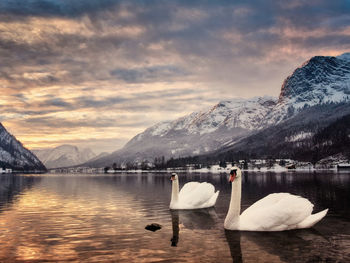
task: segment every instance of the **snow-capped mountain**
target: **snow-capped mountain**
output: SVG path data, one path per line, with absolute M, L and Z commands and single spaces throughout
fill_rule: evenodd
M 266 117 L 267 128 L 243 139 L 238 142 L 233 142 L 226 147 L 219 149 L 217 153 L 213 153 L 213 156 L 226 156 L 227 151 L 232 156 L 239 152 L 246 156 L 253 152 L 257 156 L 270 155 L 298 158 L 307 160 L 310 157 L 317 159 L 318 153 L 309 148 L 318 132 L 332 123 L 335 123 L 343 117 L 350 114 L 350 52 L 337 57 L 313 57 L 295 70 L 293 74 L 286 78 L 282 86 L 278 102 L 270 113 Z M 309 149 L 308 156 L 302 156 L 302 152 L 306 152 Z
M 173 121 L 159 123 L 147 129 L 136 136 L 126 144 L 124 148 L 87 164 L 91 166 L 99 166 L 110 165 L 114 162 L 152 160 L 156 157 L 164 156 L 166 158 L 175 157 L 183 157 L 204 154 L 225 147 L 230 147 L 240 140 L 260 131 L 282 123 L 287 120 L 294 118 L 309 109 L 306 118 L 295 118 L 299 121 L 298 128 L 299 130 L 304 120 L 316 120 L 321 114 L 327 114 L 327 106 L 316 108 L 311 106 L 332 104 L 332 110 L 336 111 L 334 104 L 343 103 L 342 109 L 347 109 L 347 104 L 350 100 L 350 52 L 337 57 L 313 57 L 298 68 L 284 81 L 279 98 L 265 97 L 246 99 L 237 99 L 221 102 L 209 109 L 191 114 Z M 326 121 L 334 120 L 327 115 L 322 115 Z M 308 130 L 295 131 L 308 133 Z M 341 117 L 341 113 L 337 113 L 336 117 Z M 288 134 L 289 137 L 295 134 Z
M 45 166 L 42 163 L 32 152 L 27 149 L 12 135 L 6 130 L 4 126 L 0 123 L 0 167 L 5 168 L 12 168 L 19 171 L 31 171 L 35 170 L 42 171 L 46 170 Z
M 163 157 L 168 158 L 173 157 L 203 154 L 216 149 L 229 141 L 236 140 L 243 137 L 255 130 L 261 129 L 265 127 L 264 118 L 276 104 L 277 100 L 276 98 L 266 96 L 249 99 L 235 99 L 231 101 L 223 101 L 208 109 L 190 114 L 186 116 L 173 121 L 159 123 L 145 130 L 144 132 L 137 135 L 126 144 L 124 148 L 104 157 L 88 163 L 87 164 L 91 166 L 103 166 L 114 162 L 137 161 L 141 161 L 145 159 L 153 161 L 155 157 Z
M 51 149 L 37 150 L 33 150 L 41 161 L 44 163 L 47 168 L 51 168 L 66 167 L 77 165 L 83 163 L 96 157 L 96 153 L 95 155 L 90 148 L 79 149 L 78 147 L 71 145 L 62 145 Z
M 134 139 L 130 141 L 130 144 L 143 138 L 147 134 L 153 136 L 158 136 L 162 137 L 176 131 L 181 131 L 190 134 L 197 134 L 202 135 L 214 132 L 223 128 L 227 129 L 240 128 L 250 130 L 263 128 L 265 125 L 263 121 L 266 115 L 276 103 L 276 98 L 267 96 L 263 97 L 257 97 L 250 99 L 234 99 L 230 101 L 223 101 L 208 109 L 190 114 L 190 115 L 180 118 L 174 121 L 170 121 L 159 123 L 148 129 L 143 133 L 137 135 Z
M 111 153 L 105 152 L 103 152 L 90 159 L 87 161 L 91 162 L 104 157 L 109 155 Z
M 288 76 L 285 80 L 282 86 L 278 102 L 273 110 L 266 118 L 267 123 L 270 125 L 279 123 L 285 119 L 294 116 L 304 108 L 316 105 L 330 103 L 338 103 L 350 100 L 350 53 L 346 53 L 338 57 L 320 56 L 316 56 L 307 61 L 300 67 L 295 70 L 292 75 Z

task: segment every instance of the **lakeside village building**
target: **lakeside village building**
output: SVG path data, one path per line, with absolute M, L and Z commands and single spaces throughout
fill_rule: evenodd
M 10 168 L 2 168 L 1 166 L 0 170 L 0 174 L 8 173 L 12 173 L 12 169 Z
M 304 170 L 321 169 L 350 169 L 350 161 L 340 158 L 327 158 L 313 165 L 309 162 L 302 162 L 290 159 L 261 159 L 239 160 L 235 165 L 239 166 L 243 170 L 262 170 L 260 171 L 273 170 L 278 171 L 300 169 Z M 81 173 L 90 174 L 115 173 L 123 171 L 131 171 L 154 170 L 155 168 L 154 164 L 150 162 L 139 162 L 128 168 L 126 164 L 122 164 L 118 169 L 114 169 L 111 167 L 96 168 L 86 167 L 78 167 L 56 168 L 49 169 L 49 173 Z M 165 167 L 159 170 L 168 171 L 178 171 L 209 172 L 228 172 L 232 167 L 234 163 L 228 162 L 218 164 L 205 165 L 197 164 L 187 164 L 182 167 Z

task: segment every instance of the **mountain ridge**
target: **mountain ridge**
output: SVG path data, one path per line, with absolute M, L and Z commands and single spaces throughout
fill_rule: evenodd
M 23 144 L 7 131 L 5 127 L 0 122 L 0 167 L 5 168 L 11 168 L 17 171 L 44 171 L 47 169 L 40 160 L 29 150 L 23 146 Z
M 37 154 L 38 158 L 44 163 L 47 168 L 55 168 L 75 166 L 90 160 L 96 157 L 96 154 L 92 152 L 92 150 L 88 148 L 84 148 L 80 149 L 77 146 L 65 144 L 50 149 L 36 150 L 32 151 Z
M 136 161 L 140 162 L 144 160 L 153 161 L 154 158 L 163 156 L 169 158 L 180 155 L 190 155 L 208 152 L 218 147 L 227 141 L 237 139 L 247 134 L 253 129 L 261 129 L 263 124 L 261 122 L 263 118 L 269 110 L 276 102 L 276 98 L 267 96 L 265 97 L 257 97 L 249 99 L 236 99 L 232 101 L 224 101 L 220 102 L 206 110 L 195 112 L 172 121 L 157 123 L 134 137 L 120 150 L 116 151 L 111 154 L 93 162 L 87 162 L 86 165 L 91 166 L 102 166 L 108 163 Z
M 86 164 L 90 166 L 103 166 L 114 162 L 141 161 L 163 156 L 167 158 L 200 155 L 215 151 L 222 147 L 232 147 L 237 143 L 258 133 L 262 130 L 278 125 L 294 118 L 306 110 L 318 105 L 329 105 L 329 110 L 338 110 L 330 104 L 348 103 L 350 95 L 350 53 L 346 53 L 337 57 L 321 56 L 311 57 L 283 81 L 279 98 L 267 97 L 257 97 L 249 99 L 235 99 L 231 101 L 222 101 L 205 111 L 195 112 L 176 120 L 158 123 L 132 138 L 122 149 L 114 152 L 110 155 Z M 309 110 L 309 114 L 315 114 L 307 117 L 311 120 L 316 122 L 318 114 L 317 110 Z M 332 112 L 336 116 L 341 117 L 342 113 Z M 299 127 L 296 122 L 294 127 Z

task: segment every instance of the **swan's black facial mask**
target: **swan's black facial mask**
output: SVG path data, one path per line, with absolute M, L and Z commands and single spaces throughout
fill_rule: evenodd
M 172 175 L 170 179 L 171 181 L 176 180 L 176 179 L 175 175 Z
M 237 170 L 235 169 L 230 171 L 230 175 L 229 182 L 233 182 L 235 179 L 237 175 Z

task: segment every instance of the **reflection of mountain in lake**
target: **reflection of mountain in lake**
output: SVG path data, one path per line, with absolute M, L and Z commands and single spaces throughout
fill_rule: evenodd
M 316 212 L 329 207 L 331 213 L 334 208 L 336 210 L 346 217 L 350 219 L 350 211 L 345 208 L 350 207 L 350 201 L 349 197 L 350 191 L 350 177 L 346 174 L 330 174 L 325 172 L 309 173 L 295 173 L 291 172 L 279 173 L 267 173 L 243 172 L 242 192 L 244 196 L 242 202 L 243 210 L 254 202 L 273 192 L 288 192 L 293 194 L 300 195 L 310 200 L 314 205 L 314 211 Z M 259 192 L 255 190 L 259 188 Z
M 0 216 L 0 262 L 56 262 L 60 261 L 89 262 L 225 262 L 253 262 L 350 262 L 350 221 L 344 216 L 349 208 L 349 201 L 345 200 L 350 194 L 349 174 L 332 174 L 292 173 L 276 174 L 248 173 L 244 174 L 242 202 L 243 209 L 270 192 L 288 191 L 316 200 L 315 204 L 329 204 L 330 213 L 310 231 L 296 231 L 273 233 L 224 232 L 223 223 L 230 201 L 231 187 L 225 175 L 209 174 L 181 174 L 181 185 L 189 181 L 206 181 L 212 183 L 220 192 L 215 209 L 204 210 L 180 211 L 173 213 L 169 209 L 171 186 L 168 174 L 136 174 L 94 175 L 38 175 L 33 177 L 13 178 L 0 176 L 0 199 L 2 203 L 12 202 L 9 206 L 3 207 Z M 144 226 L 153 222 L 162 225 L 162 230 L 154 232 L 146 231 Z
M 286 262 L 290 263 L 299 262 L 341 262 L 345 259 L 343 255 L 336 254 L 339 247 L 333 245 L 331 241 L 323 237 L 322 234 L 313 229 L 305 229 L 303 230 L 296 230 L 277 232 L 265 232 L 225 231 L 225 235 L 229 246 L 232 258 L 234 263 L 241 262 L 253 262 L 252 260 L 259 258 L 259 262 Z M 346 258 L 344 262 L 349 260 L 350 258 Z
M 20 176 L 14 175 L 10 174 L 12 175 L 0 175 L 0 213 L 1 211 L 3 206 L 14 201 L 12 200 L 18 195 L 28 188 L 31 188 L 36 182 L 40 181 L 40 178 L 31 177 L 27 176 Z
M 245 233 L 245 239 L 249 242 L 254 243 L 263 250 L 270 254 L 279 256 L 280 260 L 284 262 L 296 262 L 302 259 L 306 262 L 326 262 L 331 259 L 335 262 L 339 260 L 342 256 L 337 255 L 332 252 L 333 247 L 330 241 L 322 237 L 322 235 L 313 229 L 305 229 L 303 230 L 296 230 L 280 232 L 260 233 L 255 232 Z M 318 249 L 323 248 L 325 249 Z

